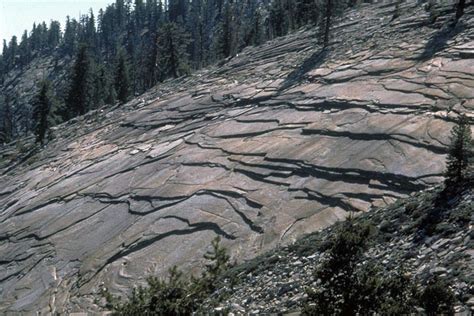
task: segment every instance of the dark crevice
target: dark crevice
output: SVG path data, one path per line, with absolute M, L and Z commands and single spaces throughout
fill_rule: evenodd
M 43 236 L 39 236 L 35 234 L 32 234 L 21 238 L 17 240 L 20 240 L 25 239 L 33 237 L 36 241 L 41 241 L 51 237 L 68 229 L 92 217 L 96 215 L 108 207 L 106 206 L 87 216 L 74 222 L 69 225 L 65 226 L 58 230 L 49 234 Z
M 153 213 L 180 203 L 192 197 L 193 195 L 189 196 L 173 197 L 171 198 L 165 197 L 149 196 L 137 195 L 133 195 L 129 198 L 136 201 L 144 201 L 148 202 L 153 208 L 147 211 L 134 211 L 131 207 L 130 203 L 127 201 L 129 208 L 129 213 L 134 215 L 143 216 Z M 153 207 L 153 201 L 166 201 L 167 203 L 162 204 L 157 207 Z
M 260 131 L 251 132 L 245 133 L 237 133 L 229 135 L 217 136 L 211 136 L 215 138 L 226 139 L 239 138 L 254 137 L 266 134 L 272 132 L 282 130 L 292 130 L 299 129 L 306 125 L 307 124 L 300 124 L 300 126 L 279 126 Z
M 322 194 L 322 193 L 305 188 L 297 190 L 292 191 L 302 191 L 306 193 L 308 197 L 296 197 L 296 199 L 300 199 L 311 200 L 316 201 L 323 205 L 331 207 L 338 207 L 346 211 L 357 212 L 361 210 L 355 208 L 348 203 L 343 201 L 342 198 L 335 197 Z
M 26 207 L 26 206 L 19 209 L 13 214 L 13 217 L 17 217 L 22 215 L 34 212 L 47 206 L 53 204 L 57 203 L 62 201 L 63 199 L 59 197 L 56 197 L 44 203 L 42 203 L 32 208 L 27 208 L 26 210 L 20 211 Z
M 289 185 L 288 183 L 275 181 L 273 180 L 267 179 L 268 176 L 260 174 L 256 172 L 245 169 L 239 168 L 234 168 L 233 171 L 241 174 L 255 181 L 267 183 L 279 186 L 284 186 L 288 187 Z
M 193 142 L 189 140 L 185 140 L 185 144 L 193 145 L 197 146 L 202 149 L 217 150 L 218 150 L 228 155 L 238 155 L 247 156 L 252 157 L 250 156 L 259 157 L 263 157 L 267 154 L 265 153 L 250 153 L 234 152 L 215 146 L 209 146 L 203 145 L 198 142 Z
M 293 174 L 303 177 L 311 177 L 328 180 L 333 182 L 342 181 L 349 183 L 359 184 L 363 184 L 373 188 L 401 192 L 412 192 L 426 188 L 426 185 L 416 182 L 422 177 L 411 177 L 400 174 L 396 174 L 388 172 L 381 172 L 356 168 L 349 168 L 329 167 L 313 165 L 299 160 L 280 158 L 272 158 L 266 157 L 265 160 L 272 162 L 280 162 L 293 164 L 296 166 Z M 382 184 L 381 185 L 371 184 L 370 180 L 375 180 Z M 422 176 L 427 177 L 428 175 Z
M 227 198 L 215 193 L 211 193 L 209 194 L 217 198 L 225 200 L 240 217 L 248 226 L 251 230 L 260 234 L 264 234 L 264 229 L 260 226 L 257 225 L 250 219 L 241 211 L 236 207 L 235 207 L 231 201 L 227 199 Z M 254 201 L 253 204 L 257 204 Z M 261 204 L 260 207 L 262 207 Z
M 24 257 L 19 258 L 17 257 L 11 260 L 0 260 L 0 265 L 7 265 L 14 262 L 16 263 L 21 262 L 23 262 L 34 256 L 34 253 L 30 253 Z
M 237 118 L 233 119 L 237 122 L 242 123 L 247 123 L 251 124 L 256 123 L 274 123 L 279 124 L 279 120 L 277 119 L 253 119 L 247 118 L 249 119 L 241 118 Z
M 118 252 L 109 258 L 94 274 L 90 279 L 91 279 L 102 271 L 105 267 L 114 262 L 128 255 L 135 253 L 144 249 L 159 241 L 167 238 L 173 236 L 179 236 L 188 235 L 204 231 L 213 231 L 215 234 L 234 241 L 237 237 L 222 230 L 217 224 L 212 222 L 208 222 L 190 223 L 189 220 L 184 218 L 173 215 L 169 215 L 161 218 L 164 219 L 175 219 L 185 223 L 189 226 L 189 229 L 174 230 L 154 236 L 154 237 L 139 241 L 123 250 Z
M 408 144 L 415 147 L 425 149 L 437 154 L 442 155 L 447 154 L 447 148 L 439 146 L 417 142 L 414 138 L 408 135 L 395 133 L 390 134 L 386 133 L 357 133 L 346 131 L 338 131 L 318 129 L 303 129 L 302 132 L 303 135 L 317 135 L 335 137 L 346 137 L 352 140 L 372 141 L 376 140 L 376 141 L 380 140 L 385 141 L 394 140 L 399 142 Z M 413 140 L 405 139 L 400 137 L 405 137 Z

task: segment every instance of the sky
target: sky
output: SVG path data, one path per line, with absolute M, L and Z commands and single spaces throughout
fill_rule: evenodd
M 104 8 L 109 4 L 114 2 L 114 0 L 23 0 L 0 0 L 0 48 L 3 48 L 3 39 L 6 39 L 8 43 L 14 34 L 20 40 L 25 28 L 30 32 L 35 21 L 37 23 L 45 21 L 49 25 L 50 20 L 58 20 L 64 28 L 66 17 L 68 15 L 77 19 L 80 14 L 86 14 L 91 7 L 96 15 L 100 8 Z

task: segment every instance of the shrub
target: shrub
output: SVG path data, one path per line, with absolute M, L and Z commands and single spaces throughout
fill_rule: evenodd
M 472 157 L 472 149 L 471 130 L 468 118 L 464 115 L 460 115 L 457 124 L 453 127 L 451 132 L 452 136 L 451 143 L 449 150 L 446 164 L 447 166 L 445 173 L 446 181 L 445 180 L 446 189 L 451 190 L 455 187 L 459 186 L 467 177 L 469 164 Z
M 169 270 L 169 275 L 167 279 L 161 279 L 157 277 L 149 277 L 147 280 L 147 286 L 135 288 L 124 303 L 118 298 L 112 295 L 105 289 L 102 293 L 107 302 L 107 308 L 111 309 L 115 315 L 128 315 L 132 316 L 137 315 L 189 315 L 198 309 L 201 304 L 216 288 L 217 281 L 220 277 L 229 267 L 229 257 L 225 248 L 221 247 L 220 242 L 220 238 L 216 237 L 212 242 L 212 250 L 208 251 L 204 256 L 210 263 L 206 265 L 205 270 L 201 276 L 197 278 L 193 277 L 189 279 L 185 279 L 182 272 L 178 270 L 176 266 Z
M 454 303 L 455 301 L 453 293 L 446 282 L 436 277 L 435 277 L 430 280 L 425 288 L 421 294 L 419 299 L 420 305 L 424 308 L 427 316 L 444 314 L 445 315 L 454 315 Z
M 366 246 L 371 232 L 371 227 L 368 225 L 356 225 L 354 218 L 349 218 L 346 222 L 341 225 L 336 234 L 330 239 L 329 244 L 328 254 L 326 259 L 315 273 L 315 277 L 319 285 L 317 289 L 308 289 L 307 292 L 310 304 L 305 305 L 303 309 L 303 315 L 332 314 L 355 314 L 363 303 L 360 295 L 372 297 L 371 293 L 365 293 L 368 288 L 364 285 L 376 283 L 378 281 L 370 277 L 370 274 L 361 275 L 362 282 L 355 277 L 356 265 L 358 260 Z
M 302 315 L 406 315 L 416 313 L 416 307 L 423 307 L 429 315 L 444 313 L 451 314 L 454 301 L 454 297 L 447 284 L 437 279 L 430 280 L 427 286 L 421 292 L 417 287 L 414 278 L 406 272 L 403 266 L 398 268 L 393 272 L 386 271 L 382 264 L 364 257 L 363 253 L 374 235 L 370 223 L 356 224 L 353 219 L 349 219 L 329 240 L 330 245 L 325 254 L 325 260 L 315 270 L 316 287 L 306 290 L 308 299 L 302 310 Z

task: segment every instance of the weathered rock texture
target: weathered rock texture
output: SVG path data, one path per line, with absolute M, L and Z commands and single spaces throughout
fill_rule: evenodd
M 116 294 L 151 273 L 163 273 L 174 264 L 196 268 L 206 247 L 216 235 L 222 236 L 235 259 L 249 258 L 278 244 L 290 242 L 300 235 L 327 226 L 351 211 L 364 211 L 373 205 L 384 205 L 415 190 L 420 190 L 440 181 L 453 117 L 460 112 L 472 113 L 474 106 L 474 23 L 472 6 L 455 28 L 442 27 L 453 12 L 440 7 L 441 16 L 433 26 L 428 23 L 430 17 L 421 7 L 409 2 L 403 6 L 401 17 L 392 21 L 393 5 L 368 5 L 346 13 L 344 22 L 335 26 L 331 48 L 322 53 L 316 42 L 314 30 L 304 30 L 255 48 L 250 48 L 223 64 L 186 78 L 167 82 L 123 107 L 102 109 L 58 127 L 54 139 L 38 154 L 21 154 L 13 145 L 0 150 L 3 161 L 0 196 L 0 310 L 14 312 L 95 310 L 94 298 L 103 284 Z
M 383 279 L 389 278 L 402 267 L 414 283 L 422 288 L 436 276 L 444 280 L 455 295 L 454 309 L 458 316 L 471 316 L 474 310 L 474 233 L 471 229 L 474 224 L 474 190 L 472 186 L 448 198 L 448 203 L 437 205 L 441 192 L 441 188 L 434 188 L 414 194 L 408 198 L 400 200 L 386 207 L 374 209 L 356 218 L 354 222 L 372 225 L 373 232 L 367 247 L 357 262 L 362 265 L 369 264 L 377 267 L 379 277 Z M 227 311 L 245 315 L 300 312 L 307 299 L 307 289 L 312 287 L 316 289 L 320 286 L 314 276 L 315 272 L 327 258 L 327 244 L 339 232 L 340 226 L 335 225 L 324 230 L 307 235 L 291 245 L 268 252 L 233 268 L 227 272 L 226 278 L 217 286 L 217 290 L 204 305 L 204 310 Z M 433 219 L 438 210 L 437 220 L 432 221 L 431 231 L 427 233 L 427 218 Z

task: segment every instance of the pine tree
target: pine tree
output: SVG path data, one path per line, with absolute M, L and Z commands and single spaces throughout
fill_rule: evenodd
M 87 46 L 83 44 L 80 46 L 72 71 L 70 89 L 66 100 L 66 104 L 69 111 L 69 118 L 79 115 L 83 115 L 90 109 L 93 102 L 93 84 L 92 61 L 89 55 Z
M 18 44 L 17 37 L 13 35 L 8 46 L 9 50 L 9 64 L 11 65 L 12 69 L 17 63 L 16 57 L 18 52 Z
M 362 257 L 362 253 L 368 244 L 371 231 L 371 226 L 367 225 L 357 225 L 353 217 L 350 217 L 340 226 L 338 232 L 331 238 L 327 257 L 320 268 L 315 271 L 315 278 L 319 280 L 320 286 L 315 290 L 308 290 L 309 300 L 315 303 L 315 306 L 308 305 L 303 310 L 303 315 L 356 315 L 358 310 L 364 303 L 359 295 L 358 290 L 362 288 L 366 282 L 361 282 L 361 278 L 356 278 L 357 266 L 358 260 Z
M 192 1 L 192 5 L 189 18 L 188 17 L 189 24 L 187 28 L 190 29 L 193 40 L 191 44 L 191 58 L 193 62 L 193 67 L 198 68 L 202 67 L 203 63 L 204 37 L 205 27 L 203 19 L 203 0 L 196 0 Z
M 456 21 L 460 19 L 464 13 L 465 4 L 465 0 L 458 0 L 457 4 L 456 5 Z
M 159 32 L 158 37 L 157 46 L 159 50 L 159 63 L 162 70 L 161 79 L 164 79 L 172 76 L 176 78 L 181 75 L 188 73 L 189 71 L 188 61 L 186 52 L 189 39 L 186 32 L 178 25 L 174 23 L 168 23 L 163 25 Z
M 425 311 L 428 316 L 445 315 L 454 315 L 454 311 L 455 297 L 449 286 L 447 282 L 435 276 L 431 279 L 429 281 L 423 292 L 421 293 L 420 297 L 420 301 Z
M 6 61 L 4 55 L 0 55 L 0 84 L 3 84 L 4 80 L 4 78 L 6 75 L 8 70 L 7 69 Z
M 245 43 L 247 45 L 258 45 L 262 43 L 263 42 L 262 37 L 263 37 L 262 26 L 262 15 L 261 10 L 257 8 L 254 13 L 250 31 L 247 36 L 247 40 L 246 38 Z
M 63 53 L 71 56 L 73 55 L 76 48 L 77 34 L 77 21 L 74 19 L 71 20 L 69 16 L 67 16 L 62 44 Z
M 169 0 L 168 3 L 168 11 L 169 21 L 173 23 L 178 23 L 183 24 L 186 22 L 187 14 L 187 7 L 188 1 L 184 0 Z
M 122 103 L 126 103 L 130 94 L 130 83 L 129 72 L 126 58 L 125 53 L 121 50 L 118 55 L 117 65 L 115 75 L 115 88 L 117 95 L 118 100 Z
M 218 41 L 218 48 L 220 52 L 221 56 L 226 57 L 230 56 L 233 51 L 233 18 L 232 9 L 231 5 L 229 1 L 227 1 L 224 8 L 223 16 L 220 28 L 221 28 L 220 35 Z
M 96 39 L 97 33 L 96 28 L 95 17 L 92 9 L 90 9 L 88 19 L 87 17 L 85 28 L 85 34 L 87 38 L 88 43 L 94 50 L 96 47 Z
M 106 97 L 104 100 L 105 104 L 115 104 L 115 103 L 117 99 L 117 94 L 113 84 L 108 84 L 107 86 Z
M 270 19 L 271 29 L 273 36 L 271 37 L 276 37 L 285 35 L 286 31 L 286 18 L 285 20 L 286 15 L 282 1 L 283 0 L 277 0 L 273 2 L 272 1 L 272 5 L 270 9 Z
M 220 245 L 221 239 L 218 235 L 211 243 L 212 249 L 207 251 L 204 255 L 204 258 L 210 261 L 210 263 L 206 264 L 206 269 L 205 274 L 214 281 L 215 281 L 217 277 L 221 275 L 224 271 L 228 269 L 230 265 L 229 261 L 230 259 L 226 249 Z
M 36 141 L 42 145 L 44 144 L 45 136 L 49 128 L 48 118 L 51 108 L 52 103 L 50 93 L 50 86 L 47 81 L 43 81 L 40 85 L 39 91 L 37 95 L 34 103 L 33 112 L 33 118 L 35 125 L 35 129 Z
M 207 311 L 199 309 L 202 304 L 216 288 L 217 282 L 222 275 L 230 266 L 228 262 L 229 258 L 224 247 L 220 247 L 220 238 L 216 237 L 212 243 L 212 250 L 207 252 L 204 257 L 212 262 L 206 265 L 206 269 L 200 277 L 195 277 L 185 278 L 182 272 L 175 266 L 169 270 L 169 277 L 165 279 L 150 276 L 147 280 L 148 286 L 144 287 L 140 286 L 133 289 L 127 300 L 123 302 L 118 298 L 114 296 L 106 289 L 102 289 L 102 295 L 107 300 L 108 308 L 112 309 L 117 315 L 181 315 L 206 314 Z
M 22 38 L 19 47 L 19 62 L 21 66 L 25 65 L 29 63 L 31 58 L 31 52 L 29 42 L 28 34 L 26 30 L 25 30 L 22 36 Z
M 59 43 L 61 39 L 61 27 L 59 22 L 57 21 L 52 20 L 50 24 L 49 30 L 48 33 L 48 45 L 49 49 L 55 49 Z
M 2 97 L 0 94 L 0 111 L 1 109 L 0 116 L 1 120 L 0 131 L 0 143 L 7 143 L 11 141 L 13 134 L 13 121 L 11 108 L 10 104 L 10 100 L 8 96 Z
M 333 0 L 326 0 L 325 7 L 326 10 L 325 15 L 322 26 L 323 30 L 323 43 L 325 49 L 328 46 L 329 42 L 330 30 L 332 21 L 333 7 Z
M 451 132 L 452 136 L 451 145 L 450 145 L 446 163 L 447 167 L 445 174 L 446 180 L 445 179 L 446 188 L 449 188 L 453 185 L 461 184 L 466 178 L 470 161 L 472 158 L 472 147 L 471 130 L 468 118 L 463 114 L 458 117 L 458 123 L 453 127 Z

